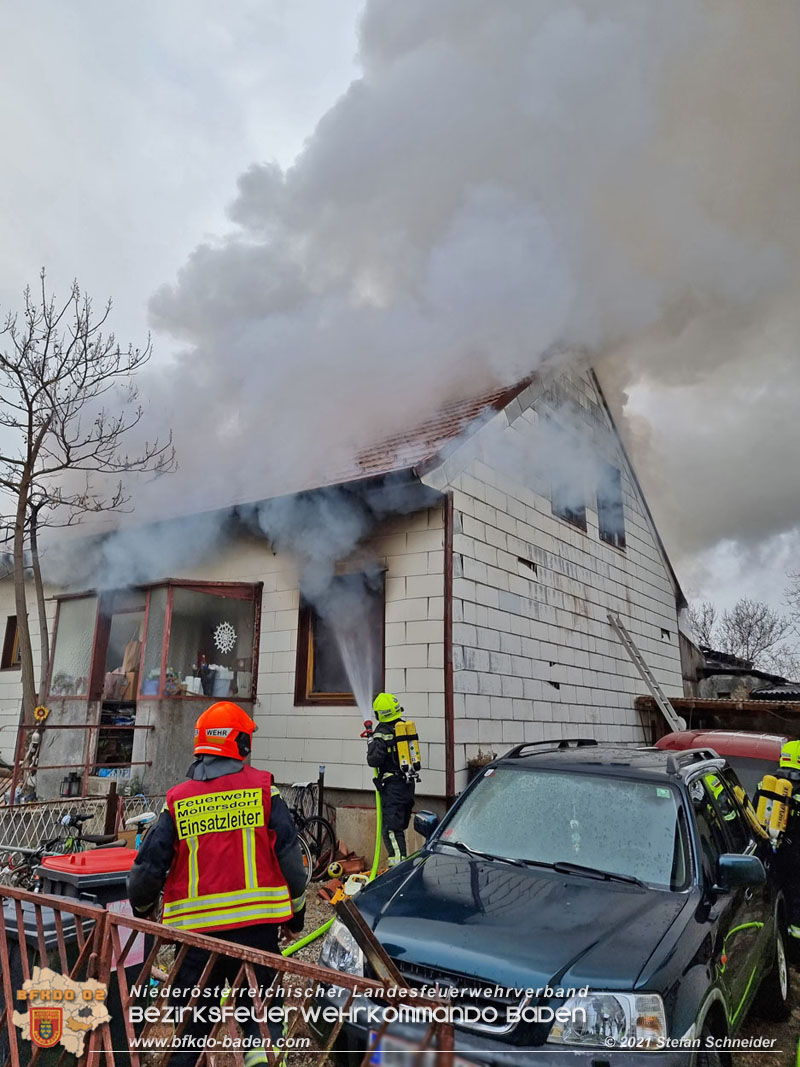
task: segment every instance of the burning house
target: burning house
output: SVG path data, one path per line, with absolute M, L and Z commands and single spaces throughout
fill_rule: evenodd
M 450 404 L 437 418 L 361 453 L 352 470 L 278 498 L 257 502 L 83 543 L 65 578 L 48 589 L 52 642 L 37 788 L 40 796 L 56 795 L 71 772 L 97 790 L 109 776 L 158 794 L 184 776 L 196 716 L 214 700 L 229 696 L 257 720 L 252 758 L 282 782 L 307 781 L 325 764 L 327 784 L 340 800 L 356 801 L 372 789 L 360 731 L 375 690 L 396 692 L 422 739 L 423 775 L 417 797 L 439 803 L 465 787 L 470 762 L 514 744 L 576 735 L 626 741 L 644 740 L 646 728 L 634 702 L 643 684 L 608 622 L 608 612 L 618 612 L 666 694 L 683 694 L 679 633 L 682 594 L 593 372 L 574 370 L 547 381 L 539 378 Z M 26 748 L 17 738 L 21 691 L 16 663 L 13 582 L 0 581 L 0 617 L 6 626 L 0 686 L 0 748 L 9 762 Z

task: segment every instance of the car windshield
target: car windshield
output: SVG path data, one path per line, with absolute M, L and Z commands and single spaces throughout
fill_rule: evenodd
M 639 880 L 652 886 L 665 889 L 683 889 L 687 875 L 686 847 L 677 795 L 670 786 L 648 781 L 638 781 L 591 774 L 564 773 L 502 766 L 490 769 L 443 827 L 437 839 L 440 844 L 462 843 L 471 849 L 499 857 L 549 865 L 566 863 Z

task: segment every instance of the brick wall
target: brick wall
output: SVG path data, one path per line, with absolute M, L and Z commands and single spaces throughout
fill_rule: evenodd
M 607 740 L 637 741 L 644 737 L 634 699 L 645 687 L 607 621 L 608 610 L 618 611 L 667 694 L 682 695 L 675 591 L 635 486 L 589 375 L 563 377 L 547 394 L 532 386 L 477 435 L 476 442 L 455 453 L 429 481 L 438 488 L 452 488 L 454 500 L 454 692 L 456 789 L 466 784 L 465 763 L 481 749 L 499 752 L 515 743 L 578 735 Z M 587 529 L 585 533 L 552 514 L 548 486 L 510 472 L 502 457 L 526 453 L 505 445 L 535 443 L 537 422 L 546 414 L 556 416 L 566 396 L 577 414 L 570 417 L 571 431 L 580 426 L 603 457 L 622 470 L 627 547 L 622 551 L 600 541 L 593 493 L 587 490 Z M 479 438 L 487 433 L 498 448 L 483 449 Z

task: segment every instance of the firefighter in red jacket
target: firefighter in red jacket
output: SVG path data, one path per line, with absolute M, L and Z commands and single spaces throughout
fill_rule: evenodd
M 128 895 L 136 915 L 147 915 L 154 911 L 163 888 L 162 922 L 179 930 L 190 930 L 273 953 L 279 952 L 279 932 L 283 925 L 293 933 L 303 930 L 306 874 L 292 818 L 268 772 L 257 770 L 244 762 L 250 752 L 255 723 L 240 707 L 227 701 L 215 704 L 200 715 L 195 728 L 194 760 L 187 773 L 187 780 L 169 790 L 161 816 L 144 840 L 128 878 Z M 210 1033 L 212 1024 L 201 1017 L 196 1021 L 190 1017 L 184 1032 L 184 1048 L 171 1056 L 171 1067 L 190 1067 L 203 1051 L 190 1043 Z M 177 990 L 190 990 L 198 983 L 208 958 L 206 951 L 191 947 L 173 984 Z M 232 981 L 242 961 L 221 955 L 205 983 L 205 988 L 221 987 Z M 268 1062 L 265 1051 L 250 1049 L 245 1053 L 245 1067 Z M 275 973 L 264 967 L 255 967 L 258 985 L 268 989 Z M 258 1025 L 250 1019 L 241 1029 L 254 1042 L 259 1039 Z M 282 1035 L 281 1024 L 269 1023 L 273 1042 Z M 255 1004 L 240 995 L 236 1007 Z M 208 1011 L 209 1000 L 200 1000 L 197 1005 Z M 250 988 L 246 978 L 239 988 Z M 191 998 L 179 996 L 182 1004 Z

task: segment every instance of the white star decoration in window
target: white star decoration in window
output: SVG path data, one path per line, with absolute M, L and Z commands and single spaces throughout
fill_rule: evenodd
M 237 636 L 234 627 L 228 622 L 222 622 L 216 626 L 213 636 L 214 643 L 217 650 L 223 653 L 230 653 L 235 647 Z

